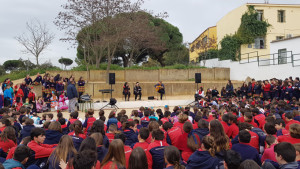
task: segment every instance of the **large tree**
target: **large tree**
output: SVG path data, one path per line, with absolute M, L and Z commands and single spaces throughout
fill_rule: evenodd
M 117 23 L 110 19 L 121 13 L 128 13 L 140 11 L 143 0 L 137 0 L 133 2 L 129 0 L 69 0 L 66 4 L 62 6 L 64 9 L 64 11 L 60 12 L 57 17 L 55 23 L 60 29 L 65 30 L 67 37 L 63 38 L 63 40 L 71 41 L 76 39 L 84 44 L 84 47 L 82 48 L 87 67 L 88 69 L 88 64 L 91 59 L 90 54 L 93 53 L 93 54 L 98 62 L 99 63 L 103 56 L 107 59 L 108 66 L 107 67 L 107 73 L 108 75 L 112 60 L 120 41 L 120 36 Z M 102 29 L 102 34 L 101 39 L 95 32 L 96 28 L 95 30 L 85 29 L 90 26 L 101 20 L 103 21 L 104 25 L 97 25 L 101 28 L 105 25 L 105 29 Z M 81 37 L 76 36 L 81 29 L 84 29 L 84 30 Z
M 50 33 L 46 25 L 37 20 L 34 20 L 26 23 L 26 26 L 27 32 L 14 38 L 21 44 L 21 45 L 25 47 L 25 50 L 23 50 L 24 53 L 31 54 L 35 56 L 36 60 L 36 64 L 39 65 L 39 58 L 42 53 L 51 43 L 54 38 L 54 34 Z
M 160 18 L 157 18 L 146 12 L 136 12 L 134 13 L 124 13 L 117 15 L 113 18 L 109 18 L 111 23 L 114 23 L 115 27 L 117 28 L 116 33 L 110 34 L 106 34 L 104 30 L 108 29 L 105 21 L 101 20 L 90 26 L 85 28 L 77 35 L 78 45 L 78 51 L 77 56 L 79 60 L 85 60 L 80 63 L 88 62 L 92 64 L 95 63 L 96 67 L 99 67 L 99 61 L 105 61 L 102 56 L 97 54 L 98 50 L 87 50 L 94 45 L 93 49 L 105 49 L 105 43 L 100 43 L 107 39 L 113 39 L 118 38 L 118 42 L 115 54 L 111 57 L 122 58 L 124 68 L 125 67 L 130 66 L 135 63 L 145 61 L 146 56 L 149 56 L 160 63 L 163 67 L 165 64 L 165 57 L 169 62 L 173 58 L 176 60 L 183 58 L 177 54 L 180 53 L 187 57 L 186 51 L 182 42 L 182 35 L 179 31 L 179 29 Z M 90 33 L 91 36 L 86 36 L 87 29 Z M 89 57 L 84 57 L 84 55 L 89 55 Z

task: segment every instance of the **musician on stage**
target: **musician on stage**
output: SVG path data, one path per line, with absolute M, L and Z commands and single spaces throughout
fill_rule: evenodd
M 123 94 L 125 97 L 125 102 L 127 97 L 128 95 L 128 102 L 130 98 L 130 88 L 128 84 L 128 82 L 125 82 L 124 86 L 123 87 Z
M 139 84 L 139 82 L 136 82 L 136 84 L 134 88 L 135 102 L 137 98 L 137 96 L 139 96 L 139 100 L 141 100 L 141 95 L 142 95 L 141 91 L 142 89 Z
M 160 82 L 153 86 L 155 87 L 157 92 L 160 93 L 160 97 L 162 101 L 163 96 L 165 93 L 165 87 L 163 83 L 161 82 L 163 81 L 158 81 Z

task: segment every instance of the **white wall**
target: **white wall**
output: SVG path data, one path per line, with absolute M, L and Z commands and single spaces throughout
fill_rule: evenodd
M 244 81 L 247 77 L 254 78 L 257 80 L 263 80 L 273 78 L 284 79 L 290 76 L 294 78 L 300 76 L 300 41 L 300 37 L 293 39 L 276 42 L 271 43 L 270 48 L 272 53 L 278 53 L 278 50 L 286 48 L 288 51 L 292 51 L 294 60 L 299 59 L 299 61 L 294 62 L 295 67 L 292 66 L 292 63 L 278 65 L 278 55 L 274 54 L 274 61 L 273 59 L 273 55 L 270 55 L 271 60 L 260 59 L 260 65 L 267 65 L 265 66 L 258 66 L 257 58 L 249 62 L 254 61 L 256 62 L 241 64 L 237 61 L 233 61 L 229 60 L 220 61 L 216 59 L 205 60 L 205 67 L 211 68 L 214 67 L 221 67 L 230 68 L 230 80 L 239 80 Z M 201 61 L 201 66 L 204 66 L 204 61 Z M 287 61 L 291 63 L 291 58 L 288 58 Z M 292 53 L 288 53 L 287 56 L 290 57 Z M 243 63 L 248 61 L 246 60 L 242 60 Z M 298 53 L 299 55 L 294 55 Z

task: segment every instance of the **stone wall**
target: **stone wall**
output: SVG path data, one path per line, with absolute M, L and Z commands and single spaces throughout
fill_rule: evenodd
M 195 78 L 195 73 L 201 73 L 202 77 L 202 81 L 228 80 L 230 79 L 230 68 L 202 68 L 200 69 L 171 69 L 149 70 L 111 70 L 110 73 L 115 73 L 116 81 L 119 82 L 137 82 L 135 81 L 144 82 L 156 82 L 160 80 L 163 81 L 187 81 Z M 106 70 L 91 70 L 89 71 L 47 71 L 52 75 L 59 74 L 64 77 L 69 77 L 73 75 L 77 78 L 82 76 L 85 80 L 93 82 L 106 82 Z

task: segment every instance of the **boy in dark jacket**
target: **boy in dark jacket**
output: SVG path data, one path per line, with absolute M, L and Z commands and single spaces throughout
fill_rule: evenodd
M 155 169 L 163 169 L 165 164 L 164 157 L 164 148 L 169 145 L 167 143 L 163 141 L 164 139 L 164 132 L 159 129 L 152 131 L 152 143 L 148 145 L 148 150 L 152 156 L 153 161 L 152 168 Z
M 20 141 L 24 138 L 28 136 L 30 136 L 31 130 L 36 127 L 33 125 L 34 121 L 33 120 L 28 118 L 28 119 L 25 120 L 25 126 L 23 126 L 23 130 L 22 128 L 19 140 Z
M 125 125 L 126 125 L 124 130 L 123 132 L 126 138 L 125 145 L 127 145 L 131 147 L 131 149 L 134 145 L 134 144 L 138 142 L 138 137 L 136 132 L 137 130 L 137 124 L 133 121 L 127 121 Z
M 239 143 L 232 146 L 232 150 L 236 151 L 237 152 L 241 155 L 242 159 L 242 161 L 249 159 L 253 160 L 259 165 L 261 165 L 260 157 L 259 156 L 258 151 L 254 148 L 252 146 L 248 145 L 250 143 L 251 137 L 250 133 L 248 131 L 244 130 L 242 130 L 241 132 L 240 130 L 238 137 L 239 135 Z

